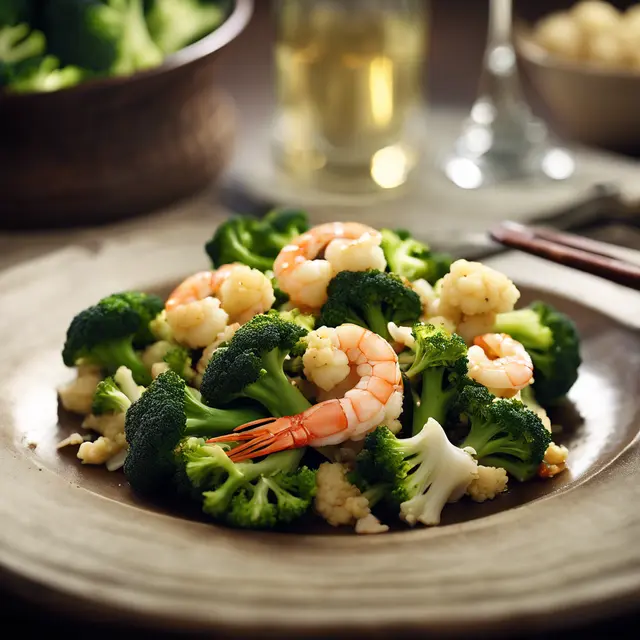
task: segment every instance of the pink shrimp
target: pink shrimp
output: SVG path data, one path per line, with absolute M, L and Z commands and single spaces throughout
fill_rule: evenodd
M 397 419 L 402 410 L 403 386 L 397 355 L 391 346 L 379 335 L 354 324 L 343 324 L 333 330 L 338 349 L 347 355 L 350 364 L 354 366 L 359 376 L 358 383 L 341 398 L 326 400 L 297 415 L 278 418 L 267 418 L 240 426 L 233 433 L 207 440 L 211 443 L 247 441 L 229 451 L 229 457 L 236 462 L 284 450 L 306 446 L 316 447 L 360 440 L 380 425 Z
M 532 382 L 533 368 L 531 359 L 522 344 L 504 333 L 488 333 L 475 337 L 473 346 L 468 349 L 469 376 L 490 389 L 498 396 L 511 397 Z
M 274 273 L 280 288 L 288 294 L 293 304 L 307 310 L 318 309 L 325 303 L 327 285 L 338 270 L 363 270 L 370 268 L 384 268 L 386 264 L 383 253 L 380 247 L 381 233 L 375 229 L 357 222 L 333 222 L 318 225 L 310 229 L 281 250 L 274 263 Z M 345 269 L 344 261 L 338 257 L 341 251 L 346 248 L 353 248 L 355 255 L 348 258 L 349 268 Z M 326 250 L 325 259 L 317 259 L 320 254 Z M 340 260 L 340 269 L 331 263 Z M 328 253 L 335 254 L 332 259 Z
M 240 263 L 231 263 L 223 265 L 216 270 L 212 271 L 200 271 L 188 277 L 174 289 L 165 302 L 165 310 L 171 311 L 180 306 L 203 299 L 210 296 L 216 297 L 220 288 L 223 283 L 229 276 L 234 268 L 240 265 Z

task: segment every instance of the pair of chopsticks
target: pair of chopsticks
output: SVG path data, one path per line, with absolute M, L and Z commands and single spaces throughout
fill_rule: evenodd
M 620 247 L 569 233 L 557 231 L 542 227 L 528 226 L 512 222 L 505 222 L 489 231 L 490 238 L 502 245 L 544 258 L 558 264 L 570 267 L 608 280 L 635 290 L 640 290 L 640 252 L 625 249 L 625 254 L 633 258 L 620 256 Z

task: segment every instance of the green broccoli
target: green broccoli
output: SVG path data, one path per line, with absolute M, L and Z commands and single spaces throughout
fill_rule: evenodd
M 43 28 L 47 36 L 50 52 L 59 58 L 63 65 L 77 65 L 100 74 L 125 75 L 160 64 L 164 56 L 151 37 L 145 21 L 142 0 L 57 0 L 46 3 L 43 16 Z
M 378 494 L 387 491 L 383 500 L 399 508 L 401 517 L 410 524 L 418 522 L 429 525 L 439 524 L 441 511 L 447 503 L 461 498 L 476 473 L 477 464 L 469 454 L 450 443 L 441 426 L 433 419 L 429 419 L 422 430 L 411 438 L 397 438 L 387 427 L 379 427 L 365 438 L 364 447 L 356 458 L 355 472 L 351 476 L 359 486 L 369 486 Z
M 387 326 L 390 321 L 398 325 L 410 325 L 417 322 L 422 310 L 420 298 L 414 291 L 405 285 L 399 276 L 372 269 L 366 271 L 341 271 L 330 281 L 327 290 L 328 299 L 321 309 L 320 325 L 335 327 L 345 323 L 353 323 L 367 328 L 391 341 Z
M 521 402 L 514 399 L 495 399 L 489 391 L 481 385 L 467 385 L 460 394 L 455 409 L 469 425 L 469 432 L 460 446 L 474 448 L 479 463 L 486 466 L 501 467 L 519 481 L 525 481 L 534 476 L 552 439 L 539 417 Z
M 215 351 L 204 374 L 200 389 L 204 399 L 211 405 L 220 406 L 240 397 L 248 397 L 262 404 L 272 416 L 295 415 L 308 409 L 310 405 L 299 389 L 292 385 L 282 369 L 285 359 L 307 333 L 306 329 L 297 324 L 283 320 L 276 310 L 254 316 L 249 322 L 240 327 L 229 342 Z
M 162 300 L 156 296 L 130 292 L 107 296 L 94 305 L 78 313 L 73 319 L 68 328 L 62 355 L 64 363 L 69 367 L 77 365 L 79 361 L 95 364 L 112 374 L 122 365 L 128 367 L 139 384 L 146 385 L 151 381 L 151 376 L 135 350 L 135 346 L 142 347 L 149 343 L 148 321 L 154 314 L 153 310 L 162 305 Z
M 236 427 L 263 416 L 253 409 L 219 409 L 208 407 L 199 400 L 196 391 L 187 386 L 183 379 L 171 370 L 159 375 L 146 389 L 139 399 L 130 406 L 126 414 L 125 433 L 129 448 L 124 467 L 125 474 L 133 490 L 139 493 L 148 495 L 161 492 L 171 485 L 180 482 L 181 460 L 181 440 L 190 437 L 211 437 L 228 433 Z
M 411 382 L 421 376 L 417 396 L 414 400 L 412 430 L 414 435 L 420 431 L 429 418 L 433 418 L 444 427 L 448 412 L 456 395 L 467 379 L 467 348 L 463 339 L 456 334 L 449 333 L 445 329 L 428 324 L 415 324 L 412 331 L 416 342 L 412 350 L 413 359 L 411 366 L 403 373 Z
M 448 272 L 452 261 L 451 256 L 432 252 L 428 246 L 414 238 L 408 231 L 401 229 L 394 230 L 388 229 L 381 229 L 382 239 L 381 245 L 390 271 L 410 280 L 424 279 L 433 284 Z
M 46 46 L 46 42 L 44 34 L 36 30 L 32 30 L 28 24 L 21 23 L 14 26 L 4 26 L 0 27 L 0 62 L 6 65 L 24 61 L 28 59 L 40 56 L 44 54 Z
M 272 270 L 274 261 L 281 249 L 297 236 L 309 229 L 307 214 L 301 211 L 276 209 L 270 212 L 263 219 L 256 219 L 249 216 L 233 216 L 219 226 L 205 248 L 214 268 L 228 263 L 239 262 L 262 271 Z
M 310 314 L 305 314 L 295 307 L 294 309 L 283 311 L 279 311 L 280 317 L 284 320 L 298 325 L 310 331 L 314 329 L 316 321 L 314 316 Z
M 193 381 L 196 375 L 196 373 L 192 366 L 192 353 L 186 348 L 181 346 L 175 345 L 167 352 L 163 359 L 165 363 L 167 363 L 170 369 L 176 373 L 188 383 Z
M 508 334 L 523 345 L 531 357 L 534 367 L 534 381 L 533 386 L 537 400 L 544 406 L 548 406 L 567 394 L 577 379 L 579 367 L 581 363 L 580 346 L 580 338 L 575 324 L 569 317 L 543 302 L 537 301 L 525 308 L 497 315 L 494 331 Z
M 247 461 L 233 463 L 220 445 L 205 445 L 198 450 L 187 450 L 184 455 L 186 462 L 186 474 L 193 487 L 203 489 L 203 511 L 212 517 L 239 528 L 268 529 L 297 520 L 308 511 L 316 491 L 315 471 L 299 466 L 305 449 L 297 449 L 272 454 L 257 462 Z
M 125 413 L 133 402 L 137 401 L 146 388 L 137 384 L 134 379 L 131 371 L 128 368 L 120 366 L 113 376 L 109 376 L 103 380 L 98 384 L 94 393 L 92 405 L 92 414 L 99 415 L 106 413 Z
M 226 16 L 226 3 L 221 3 L 214 0 L 144 0 L 146 19 L 151 36 L 160 49 L 166 54 L 172 53 L 200 39 L 214 30 L 222 23 Z
M 77 85 L 87 77 L 86 72 L 78 67 L 72 66 L 60 67 L 59 60 L 54 56 L 49 55 L 42 57 L 36 57 L 13 64 L 4 66 L 4 73 L 0 72 L 1 78 L 0 84 L 5 84 L 10 93 L 51 92 Z

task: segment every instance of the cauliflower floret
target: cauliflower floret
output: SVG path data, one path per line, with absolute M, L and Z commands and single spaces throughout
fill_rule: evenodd
M 307 345 L 303 358 L 304 376 L 324 391 L 329 391 L 344 380 L 350 374 L 351 368 L 346 354 L 339 349 L 339 342 L 334 329 L 327 327 L 321 327 L 307 334 L 305 338 Z
M 387 327 L 392 339 L 397 343 L 403 347 L 413 348 L 415 344 L 415 338 L 413 335 L 411 327 L 398 326 L 393 322 L 389 322 Z
M 105 464 L 114 456 L 128 447 L 124 431 L 125 423 L 125 413 L 115 413 L 117 414 L 88 415 L 83 422 L 82 427 L 95 431 L 101 435 L 98 439 L 92 442 L 83 442 L 80 446 L 76 456 L 85 464 Z
M 171 343 L 165 340 L 160 340 L 150 345 L 142 352 L 141 359 L 144 365 L 151 371 L 154 364 L 159 363 L 164 363 L 164 358 L 173 347 Z
M 74 446 L 82 444 L 85 441 L 86 437 L 79 433 L 75 432 L 65 438 L 56 445 L 56 448 L 59 449 L 69 446 Z
M 219 299 L 211 297 L 178 306 L 166 313 L 167 321 L 177 342 L 191 348 L 205 347 L 212 343 L 218 334 L 224 330 L 228 323 L 229 317 L 226 311 L 221 306 Z
M 431 324 L 436 327 L 440 327 L 442 328 L 450 333 L 456 332 L 456 323 L 448 318 L 440 315 L 430 317 L 426 317 L 423 321 L 427 324 Z
M 245 323 L 257 314 L 265 312 L 271 308 L 275 300 L 273 285 L 270 279 L 258 270 L 245 265 L 238 265 L 232 269 L 220 287 L 218 294 L 222 307 L 228 315 L 231 322 Z
M 482 502 L 493 499 L 499 494 L 507 490 L 508 478 L 507 472 L 503 468 L 495 467 L 491 467 L 479 465 L 477 468 L 477 474 L 466 489 L 466 493 L 476 502 Z
M 436 314 L 433 306 L 438 300 L 439 296 L 432 285 L 424 279 L 419 279 L 411 282 L 411 287 L 418 295 L 420 299 L 423 311 L 423 319 Z
M 77 370 L 77 375 L 76 379 L 64 386 L 58 389 L 58 394 L 63 407 L 68 411 L 85 415 L 91 412 L 93 397 L 96 388 L 102 377 L 100 368 L 86 365 L 80 365 Z
M 463 315 L 454 331 L 463 338 L 467 345 L 471 345 L 475 337 L 481 335 L 492 332 L 495 325 L 496 317 L 495 312 L 475 315 Z
M 160 375 L 170 370 L 169 364 L 165 362 L 154 362 L 151 367 L 151 375 L 153 379 L 157 378 Z
M 152 334 L 160 341 L 165 341 L 170 342 L 173 338 L 171 328 L 168 323 L 166 311 L 163 309 L 149 324 L 149 328 Z
M 199 388 L 202 382 L 202 378 L 205 372 L 209 362 L 215 351 L 220 345 L 230 340 L 241 325 L 237 322 L 229 325 L 221 332 L 218 334 L 213 342 L 205 348 L 201 356 L 196 365 L 197 374 L 194 381 L 196 388 Z
M 376 269 L 382 271 L 386 270 L 386 260 L 380 244 L 381 238 L 365 234 L 357 239 L 350 239 L 338 238 L 331 241 L 326 247 L 324 257 L 330 264 L 334 274 L 343 271 L 365 271 L 369 269 Z
M 453 319 L 462 315 L 469 316 L 492 313 L 503 313 L 513 310 L 515 304 L 520 297 L 520 293 L 511 280 L 505 275 L 479 262 L 471 262 L 460 258 L 452 264 L 449 273 L 443 276 L 439 310 L 440 314 Z
M 552 442 L 548 447 L 545 453 L 543 461 L 540 467 L 538 475 L 544 478 L 550 478 L 560 473 L 566 469 L 566 463 L 569 452 L 565 446 L 556 444 Z
M 319 466 L 316 478 L 317 490 L 314 504 L 317 512 L 332 526 L 347 525 L 355 525 L 356 533 L 376 533 L 388 531 L 388 527 L 380 523 L 371 512 L 367 498 L 363 496 L 357 487 L 348 482 L 346 475 L 348 467 L 342 464 L 325 462 Z

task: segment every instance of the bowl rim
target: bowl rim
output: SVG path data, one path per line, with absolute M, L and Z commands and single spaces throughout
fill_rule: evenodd
M 640 80 L 640 71 L 612 68 L 584 62 L 579 62 L 562 58 L 547 51 L 543 47 L 532 40 L 531 35 L 531 26 L 521 23 L 514 26 L 514 42 L 517 53 L 527 61 L 543 68 L 560 70 L 588 76 L 625 80 Z
M 245 28 L 253 15 L 254 5 L 254 0 L 233 0 L 233 8 L 222 24 L 213 31 L 195 42 L 175 52 L 165 56 L 161 64 L 126 75 L 108 76 L 93 78 L 74 86 L 64 88 L 49 92 L 9 93 L 0 89 L 0 102 L 10 101 L 41 99 L 45 96 L 51 96 L 89 91 L 103 87 L 110 86 L 124 85 L 135 82 L 139 79 L 152 77 L 187 65 L 197 60 L 202 59 L 221 49 L 235 39 Z

